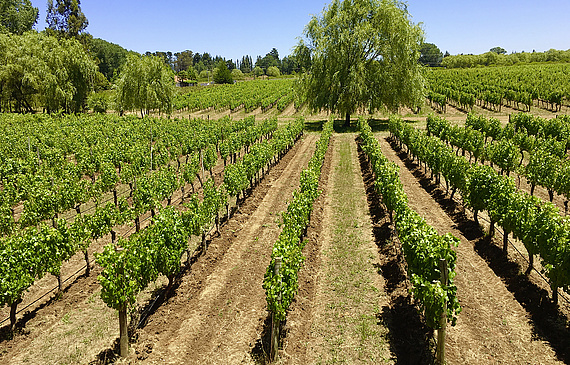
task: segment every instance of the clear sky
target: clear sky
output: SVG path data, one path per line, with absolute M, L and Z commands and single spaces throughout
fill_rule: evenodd
M 257 55 L 263 56 L 275 46 L 281 58 L 291 53 L 311 15 L 320 14 L 328 1 L 322 0 L 272 0 L 266 1 L 184 0 L 82 0 L 81 7 L 90 23 L 87 30 L 92 35 L 141 53 L 148 51 L 169 51 L 176 52 L 188 49 L 194 52 L 205 52 L 235 60 L 247 54 L 255 59 Z M 453 54 L 483 53 L 496 46 L 503 47 L 507 52 L 534 51 L 544 51 L 552 48 L 564 50 L 570 49 L 570 0 L 437 0 L 409 0 L 407 4 L 414 23 L 423 23 L 427 42 L 436 44 L 442 52 Z M 44 30 L 47 0 L 32 0 L 33 5 L 41 9 L 36 29 Z

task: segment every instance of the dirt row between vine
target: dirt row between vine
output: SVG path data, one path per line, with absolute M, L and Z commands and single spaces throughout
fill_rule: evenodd
M 265 321 L 268 316 L 264 291 L 262 287 L 263 278 L 270 259 L 272 247 L 280 232 L 278 224 L 281 212 L 285 210 L 294 190 L 298 187 L 300 174 L 307 164 L 314 151 L 318 134 L 311 133 L 306 135 L 287 156 L 284 160 L 273 169 L 255 189 L 253 194 L 232 218 L 210 242 L 207 250 L 192 266 L 190 272 L 183 277 L 176 288 L 175 294 L 154 312 L 145 327 L 137 331 L 138 338 L 128 362 L 133 363 L 218 364 L 255 363 L 255 353 L 253 349 L 262 336 Z
M 56 276 L 47 274 L 35 282 L 23 295 L 22 301 L 18 306 L 18 310 L 24 313 L 17 316 L 18 320 L 16 327 L 20 328 L 24 327 L 30 317 L 34 317 L 37 310 L 41 309 L 57 299 L 55 289 L 58 284 Z M 84 254 L 80 251 L 62 264 L 61 273 L 63 280 L 67 280 L 63 285 L 63 289 L 67 292 L 76 290 L 72 288 L 76 283 L 85 281 L 85 264 Z M 111 241 L 111 235 L 108 234 L 98 240 L 92 241 L 88 248 L 88 252 L 91 265 L 94 265 L 94 253 L 102 251 L 104 246 Z M 135 232 L 134 221 L 120 226 L 113 227 L 117 238 L 122 237 L 127 238 Z M 224 165 L 221 161 L 212 169 L 214 180 L 219 183 L 223 177 Z M 125 197 L 131 204 L 133 199 L 129 197 L 129 186 L 125 184 L 118 184 L 118 198 Z M 81 214 L 92 214 L 97 206 L 92 200 L 81 205 Z M 190 183 L 184 185 L 184 195 L 188 196 L 193 190 L 201 195 L 203 189 L 195 181 L 195 191 Z M 172 205 L 179 206 L 183 205 L 182 196 L 182 190 L 178 189 L 172 196 Z M 151 220 L 151 213 L 147 212 L 140 217 L 142 230 L 149 225 Z M 69 222 L 73 222 L 77 214 L 74 210 L 70 210 L 60 215 Z M 109 192 L 104 194 L 99 204 L 103 205 L 113 201 L 113 194 Z M 7 328 L 8 322 L 4 322 L 0 331 L 0 342 L 8 337 Z M 10 307 L 0 308 L 0 321 L 9 317 Z M 17 215 L 21 214 L 23 205 L 19 205 L 16 210 Z M 210 177 L 210 173 L 206 171 L 204 179 Z M 96 272 L 92 275 L 95 279 L 99 272 L 95 268 Z M 171 162 L 172 166 L 176 166 L 175 162 Z
M 544 324 L 528 320 L 533 315 L 524 308 L 520 300 L 494 271 L 483 257 L 482 249 L 490 245 L 480 230 L 465 214 L 462 209 L 453 205 L 446 207 L 439 206 L 428 192 L 433 190 L 422 177 L 421 172 L 407 160 L 403 152 L 396 152 L 382 134 L 379 139 L 384 155 L 400 167 L 400 177 L 411 207 L 441 234 L 450 233 L 462 240 L 457 248 L 457 262 L 455 283 L 458 288 L 458 295 L 462 308 L 456 326 L 448 328 L 447 346 L 446 350 L 449 364 L 479 363 L 536 364 L 553 364 L 562 363 L 565 357 L 565 352 L 558 347 L 560 339 L 543 332 Z
M 306 259 L 299 273 L 299 291 L 287 317 L 286 336 L 283 340 L 280 363 L 297 364 L 345 363 L 350 364 L 381 363 L 392 364 L 391 346 L 388 342 L 389 320 L 388 298 L 385 292 L 385 280 L 378 272 L 381 262 L 375 242 L 366 199 L 366 192 L 360 171 L 359 160 L 353 133 L 333 134 L 321 176 L 320 187 L 323 191 L 315 204 L 308 233 L 307 243 L 303 251 Z
M 28 363 L 35 364 L 58 363 L 106 363 L 115 357 L 116 341 L 118 334 L 118 322 L 115 311 L 107 307 L 99 298 L 100 286 L 97 280 L 100 269 L 96 265 L 88 278 L 82 275 L 67 283 L 61 299 L 49 296 L 26 311 L 23 315 L 19 315 L 18 329 L 14 339 L 4 335 L 0 342 L 0 364 L 9 364 Z M 280 177 L 285 169 L 290 169 L 300 163 L 299 158 L 308 161 L 317 136 L 310 134 L 297 143 L 276 166 L 272 168 L 261 184 L 254 189 L 248 197 L 240 213 L 235 214 L 236 219 L 244 221 L 248 215 L 247 209 L 252 210 L 259 200 L 268 194 L 267 181 L 272 181 Z M 148 310 L 149 305 L 148 301 L 162 291 L 165 281 L 160 279 L 152 285 L 139 298 L 139 310 Z M 56 278 L 48 276 L 35 284 L 28 296 L 32 297 L 53 287 Z M 84 265 L 81 253 L 64 265 L 63 272 L 65 276 Z M 221 181 L 221 171 L 224 165 L 219 163 L 213 171 L 217 181 Z M 110 241 L 110 237 L 105 237 L 90 247 L 90 252 L 103 244 Z M 133 227 L 125 226 L 117 231 L 119 235 Z M 173 202 L 181 197 L 179 190 L 173 198 Z M 191 187 L 187 186 L 185 191 L 191 191 Z M 281 200 L 285 201 L 287 196 L 283 195 Z M 273 222 L 278 218 L 274 215 Z

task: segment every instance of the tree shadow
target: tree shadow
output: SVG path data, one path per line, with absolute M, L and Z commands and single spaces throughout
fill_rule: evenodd
M 36 317 L 39 312 L 45 308 L 60 300 L 75 284 L 81 280 L 85 280 L 89 277 L 84 274 L 79 275 L 70 283 L 63 288 L 61 293 L 53 295 L 46 301 L 33 308 L 32 310 L 27 311 L 16 321 L 13 332 L 10 332 L 9 327 L 9 321 L 5 322 L 8 324 L 0 328 L 0 344 L 6 341 L 12 340 L 16 335 L 26 335 L 30 333 L 25 328 L 28 322 Z M 30 306 L 49 295 L 58 289 L 54 288 L 39 298 L 33 303 L 29 304 Z M 28 308 L 25 307 L 19 311 L 23 311 Z

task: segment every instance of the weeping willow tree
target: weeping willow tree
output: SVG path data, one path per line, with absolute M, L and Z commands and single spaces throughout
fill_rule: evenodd
M 296 53 L 310 49 L 312 66 L 300 79 L 300 93 L 308 106 L 314 112 L 326 110 L 346 116 L 346 125 L 350 124 L 350 116 L 360 110 L 374 111 L 380 109 L 396 111 L 402 104 L 416 109 L 423 102 L 424 80 L 421 66 L 418 61 L 423 40 L 423 32 L 420 26 L 412 23 L 406 5 L 401 2 L 393 0 L 335 0 L 325 8 L 320 16 L 313 16 L 304 31 L 305 39 L 300 41 L 296 49 Z
M 87 97 L 93 89 L 93 81 L 95 77 L 97 66 L 95 62 L 87 53 L 83 46 L 76 39 L 60 39 L 30 30 L 22 35 L 12 34 L 0 34 L 0 111 L 31 112 L 37 111 L 41 107 L 48 113 L 61 111 L 69 113 L 81 112 L 84 108 Z
M 154 56 L 141 56 L 130 54 L 122 68 L 116 86 L 116 107 L 117 111 L 121 112 L 125 110 L 136 111 L 140 111 L 141 117 L 153 110 L 168 113 L 172 113 L 172 100 L 174 96 L 174 76 L 173 72 L 163 61 L 160 57 Z

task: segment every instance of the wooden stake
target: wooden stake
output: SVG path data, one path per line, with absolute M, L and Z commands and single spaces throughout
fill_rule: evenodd
M 447 315 L 447 303 L 445 303 L 443 309 L 440 320 L 440 328 L 438 331 L 438 337 L 436 355 L 436 360 L 437 364 L 441 365 L 445 365 L 445 339 L 446 335 Z M 448 262 L 444 259 L 440 259 L 439 264 L 440 271 L 441 275 L 441 285 L 444 287 L 448 285 Z
M 270 360 L 271 362 L 275 361 L 278 357 L 279 333 L 280 321 L 275 318 L 275 313 L 272 312 L 272 322 L 271 341 Z M 275 260 L 274 271 L 274 275 L 279 275 L 280 268 L 282 259 L 281 257 L 276 257 Z M 281 300 L 281 295 L 280 293 L 278 299 L 280 303 Z
M 127 320 L 127 312 L 126 307 L 119 310 L 120 337 L 120 356 L 124 358 L 128 357 L 129 343 L 128 339 Z

